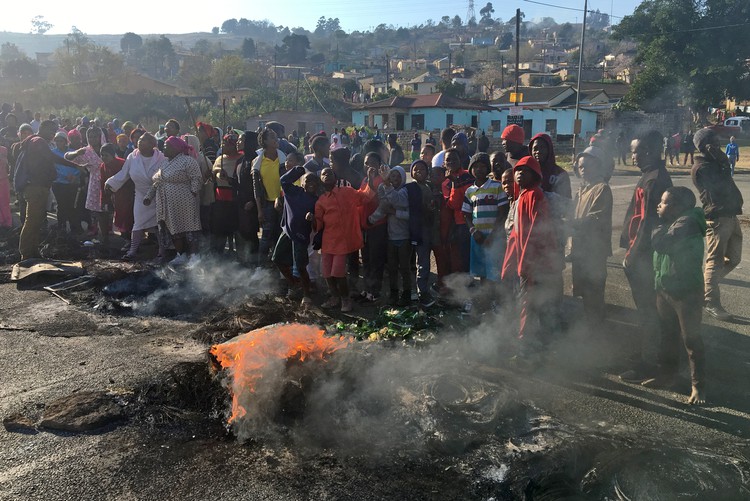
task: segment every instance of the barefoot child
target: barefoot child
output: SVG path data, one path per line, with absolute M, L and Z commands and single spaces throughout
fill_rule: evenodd
M 653 258 L 657 299 L 656 303 L 661 327 L 661 343 L 659 353 L 659 374 L 655 379 L 647 380 L 642 384 L 667 387 L 673 384 L 679 369 L 679 345 L 680 336 L 687 352 L 691 376 L 692 391 L 688 400 L 689 404 L 705 404 L 705 363 L 704 346 L 699 332 L 702 320 L 703 286 L 702 264 L 704 251 L 704 239 L 707 224 L 702 210 L 695 207 L 696 198 L 690 189 L 683 187 L 670 187 L 663 194 L 657 208 L 660 223 L 653 231 L 651 240 L 654 250 Z

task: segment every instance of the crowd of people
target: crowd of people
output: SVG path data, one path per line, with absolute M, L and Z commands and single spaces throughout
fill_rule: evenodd
M 233 256 L 247 267 L 276 267 L 287 281 L 289 299 L 301 299 L 303 309 L 314 303 L 324 281 L 329 291 L 321 307 L 351 312 L 357 302 L 409 306 L 415 301 L 427 310 L 440 298 L 456 301 L 468 314 L 473 309 L 517 312 L 520 360 L 537 356 L 562 327 L 563 272 L 566 260 L 571 262 L 574 296 L 582 298 L 586 325 L 595 330 L 604 321 L 607 260 L 611 256 L 613 195 L 608 183 L 614 166 L 613 154 L 595 140 L 577 157 L 575 167 L 583 182 L 574 195 L 568 173 L 557 164 L 552 137 L 539 133 L 527 142 L 523 128 L 511 124 L 502 131 L 502 149 L 489 153 L 487 136 L 445 128 L 438 139 L 414 134 L 408 162 L 395 134 L 369 135 L 365 129 L 287 137 L 282 123 L 270 122 L 257 131 L 222 130 L 201 121 L 187 134 L 176 120 L 169 120 L 153 134 L 131 122 L 89 120 L 61 121 L 54 118 L 20 126 L 12 113 L 3 107 L 0 154 L 0 225 L 10 226 L 9 173 L 18 198 L 23 223 L 19 246 L 22 261 L 39 256 L 40 235 L 52 193 L 57 204 L 57 232 L 99 240 L 105 248 L 113 230 L 125 238 L 122 260 L 147 259 L 140 247 L 147 235 L 158 240 L 157 262 L 177 269 L 193 267 L 202 255 Z M 658 370 L 648 367 L 637 352 L 622 379 L 656 385 L 670 384 L 677 374 L 680 340 L 688 352 L 692 381 L 691 404 L 704 401 L 704 352 L 699 330 L 703 310 L 725 321 L 731 317 L 721 306 L 718 281 L 740 262 L 742 235 L 737 217 L 744 201 L 732 179 L 733 159 L 712 129 L 700 129 L 692 138 L 696 154 L 691 175 L 703 206 L 700 210 L 691 189 L 671 186 L 662 134 L 651 130 L 638 135 L 630 145 L 632 161 L 642 171 L 625 218 L 620 243 L 625 250 L 624 269 L 636 305 L 643 335 L 661 339 Z M 473 277 L 468 294 L 456 294 L 453 277 Z M 626 161 L 619 148 L 625 137 L 617 139 L 617 158 Z M 704 237 L 708 250 L 704 263 Z

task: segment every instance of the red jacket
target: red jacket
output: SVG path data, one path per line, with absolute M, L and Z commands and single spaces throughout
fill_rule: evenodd
M 359 222 L 359 208 L 376 195 L 367 184 L 364 189 L 356 190 L 350 187 L 335 187 L 331 192 L 326 192 L 318 198 L 315 207 L 316 231 L 324 230 L 321 249 L 322 253 L 337 255 L 349 254 L 363 247 L 362 231 Z
M 449 175 L 444 181 L 442 186 L 443 194 L 445 201 L 445 208 L 453 212 L 454 224 L 466 224 L 465 218 L 462 211 L 463 204 L 466 190 L 471 186 L 475 179 L 467 170 L 461 169 L 454 175 Z
M 513 275 L 529 279 L 549 273 L 559 272 L 555 256 L 558 251 L 553 222 L 547 200 L 538 182 L 533 187 L 522 190 L 516 203 L 516 216 L 513 228 L 509 237 L 502 273 L 504 279 Z M 520 168 L 525 165 L 533 169 L 538 175 L 541 182 L 541 168 L 533 157 L 525 157 L 517 164 L 516 169 Z

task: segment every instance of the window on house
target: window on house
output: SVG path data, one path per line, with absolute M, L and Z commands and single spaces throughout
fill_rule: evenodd
M 326 129 L 324 123 L 321 122 L 317 122 L 312 125 L 314 125 L 313 129 L 315 134 Z
M 548 134 L 554 138 L 556 136 L 557 132 L 557 120 L 555 119 L 547 119 L 545 122 L 545 130 Z
M 502 121 L 500 120 L 491 120 L 491 121 L 490 125 L 493 132 L 498 132 L 502 131 Z
M 413 129 L 420 130 L 424 130 L 424 114 L 416 114 L 411 116 L 411 128 Z
M 452 114 L 446 114 L 446 128 L 451 126 L 453 123 L 454 119 L 454 115 Z

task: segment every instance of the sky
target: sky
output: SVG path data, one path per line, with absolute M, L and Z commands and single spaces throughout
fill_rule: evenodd
M 339 18 L 341 26 L 346 32 L 368 30 L 380 24 L 407 26 L 422 24 L 428 19 L 438 20 L 445 15 L 466 17 L 469 0 L 379 0 L 373 1 L 349 0 L 274 0 L 270 2 L 254 0 L 224 0 L 214 3 L 195 0 L 182 0 L 169 7 L 164 2 L 145 15 L 141 4 L 127 12 L 113 6 L 111 11 L 102 10 L 96 2 L 83 9 L 60 8 L 60 0 L 34 0 L 23 8 L 5 9 L 0 17 L 0 31 L 31 32 L 31 18 L 39 14 L 54 26 L 49 34 L 67 34 L 73 25 L 86 34 L 118 34 L 131 31 L 140 34 L 167 34 L 205 32 L 231 18 L 266 19 L 278 26 L 303 27 L 312 31 L 319 17 Z M 526 0 L 497 0 L 492 2 L 495 10 L 493 17 L 507 21 L 515 15 L 515 9 L 520 8 L 529 20 L 551 17 L 558 22 L 573 22 L 581 20 L 584 0 L 539 0 L 550 5 L 542 5 Z M 632 13 L 641 0 L 589 0 L 588 9 L 613 14 L 613 24 L 618 18 Z M 478 19 L 480 9 L 486 5 L 487 0 L 475 0 L 475 11 Z

